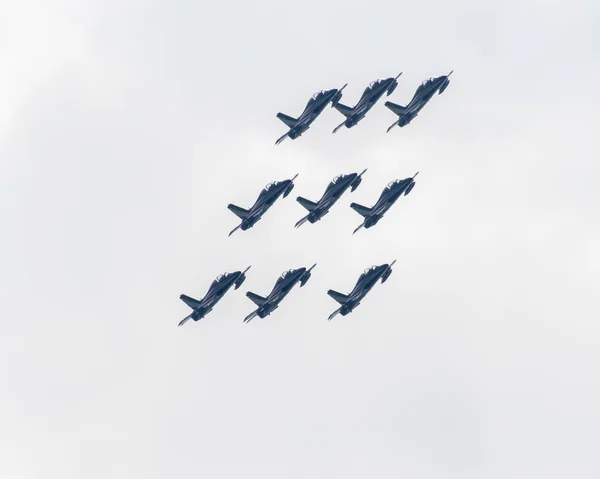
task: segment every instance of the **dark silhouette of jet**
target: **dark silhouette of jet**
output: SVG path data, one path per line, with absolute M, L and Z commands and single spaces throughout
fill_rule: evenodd
M 334 134 L 343 126 L 350 128 L 354 126 L 365 117 L 366 113 L 374 106 L 385 92 L 388 96 L 394 91 L 398 84 L 397 80 L 401 74 L 394 78 L 379 79 L 370 83 L 363 93 L 357 104 L 353 107 L 349 107 L 338 102 L 333 106 L 346 117 L 346 120 L 336 127 L 333 131 Z
M 449 77 L 453 72 L 452 70 L 449 74 L 426 80 L 419 86 L 409 104 L 405 106 L 398 105 L 389 101 L 385 103 L 386 107 L 399 116 L 398 120 L 387 129 L 387 133 L 396 125 L 403 127 L 410 123 L 416 117 L 420 111 L 431 99 L 438 90 L 441 95 L 449 85 Z
M 390 182 L 381 194 L 376 204 L 371 208 L 366 207 L 353 202 L 350 206 L 366 219 L 354 230 L 353 234 L 357 232 L 363 226 L 368 229 L 376 224 L 403 193 L 406 197 L 414 187 L 415 183 L 414 178 L 418 175 L 418 171 L 412 178 L 407 178 Z
M 314 223 L 319 220 L 328 213 L 330 209 L 350 186 L 352 191 L 355 191 L 362 181 L 362 176 L 367 170 L 365 169 L 360 175 L 356 173 L 336 176 L 329 184 L 320 200 L 315 203 L 300 196 L 296 199 L 301 205 L 309 211 L 309 214 L 298 221 L 295 225 L 297 228 L 307 221 Z
M 250 269 L 250 265 L 244 272 L 238 271 L 231 273 L 225 273 L 220 275 L 213 281 L 206 294 L 200 301 L 183 294 L 179 298 L 194 310 L 193 312 L 182 320 L 177 326 L 181 326 L 191 319 L 197 321 L 205 317 L 214 307 L 231 287 L 235 285 L 234 289 L 238 289 L 246 279 L 245 273 Z
M 382 284 L 388 279 L 392 272 L 392 267 L 396 261 L 395 259 L 391 264 L 385 264 L 368 268 L 364 272 L 359 278 L 356 284 L 350 294 L 346 295 L 330 289 L 327 293 L 341 305 L 341 306 L 328 317 L 329 321 L 339 313 L 344 316 L 350 313 L 359 305 L 362 300 L 373 287 L 380 278 Z
M 254 302 L 258 307 L 255 311 L 248 315 L 243 322 L 248 322 L 257 316 L 263 318 L 271 314 L 274 310 L 278 308 L 279 304 L 288 294 L 295 285 L 299 282 L 301 287 L 304 286 L 311 276 L 311 271 L 316 265 L 315 263 L 309 270 L 304 267 L 297 269 L 292 269 L 283 273 L 277 280 L 271 292 L 266 298 L 249 291 L 245 295 Z
M 228 204 L 228 209 L 242 219 L 241 223 L 229 233 L 229 236 L 240 228 L 245 231 L 250 228 L 261 219 L 266 212 L 275 202 L 280 196 L 287 197 L 294 187 L 293 180 L 298 176 L 297 174 L 291 179 L 271 182 L 262 190 L 254 204 L 249 210 L 240 207 L 233 204 Z
M 276 146 L 286 138 L 296 139 L 304 133 L 330 102 L 332 103 L 332 107 L 336 106 L 342 96 L 342 90 L 348 85 L 346 84 L 340 89 L 323 90 L 314 94 L 308 102 L 302 114 L 297 119 L 278 112 L 277 117 L 291 129 L 276 141 Z

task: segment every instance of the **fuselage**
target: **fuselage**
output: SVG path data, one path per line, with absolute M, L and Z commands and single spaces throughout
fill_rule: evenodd
M 352 291 L 348 296 L 348 300 L 340 307 L 340 314 L 345 315 L 350 313 L 355 307 L 359 305 L 361 301 L 371 290 L 374 286 L 383 276 L 389 268 L 389 264 L 385 264 L 373 267 L 361 275 Z
M 199 305 L 192 314 L 192 318 L 196 321 L 204 316 L 214 308 L 214 307 L 222 298 L 243 274 L 240 270 L 232 273 L 227 273 L 223 275 L 218 279 L 214 280 L 204 297 L 199 301 Z
M 331 89 L 319 93 L 313 98 L 309 100 L 303 112 L 298 119 L 297 123 L 289 131 L 288 136 L 293 139 L 297 138 L 303 134 L 323 111 L 326 107 L 335 97 L 338 93 L 339 89 Z
M 329 212 L 330 208 L 336 203 L 346 190 L 350 187 L 357 177 L 357 173 L 352 173 L 341 177 L 336 181 L 331 181 L 320 200 L 318 201 L 315 209 L 309 213 L 307 217 L 309 222 L 314 223 L 320 219 Z
M 255 223 L 259 221 L 266 212 L 276 201 L 281 195 L 287 196 L 293 187 L 293 183 L 292 180 L 284 180 L 279 182 L 274 182 L 268 185 L 262 190 L 254 204 L 250 209 L 247 217 L 242 220 L 241 227 L 242 230 L 246 230 L 252 227 Z
M 353 107 L 351 115 L 348 116 L 344 124 L 348 128 L 355 126 L 358 122 L 364 118 L 366 114 L 377 102 L 383 95 L 387 91 L 390 89 L 396 80 L 393 78 L 388 78 L 374 82 L 366 88 L 356 105 Z
M 409 178 L 398 182 L 394 182 L 383 190 L 377 202 L 372 209 L 371 215 L 382 216 L 398 199 L 407 188 L 412 181 L 413 180 Z
M 301 268 L 288 271 L 278 279 L 272 290 L 267 297 L 265 303 L 256 310 L 257 314 L 260 318 L 264 318 L 277 308 L 280 302 L 285 298 L 306 272 L 306 267 Z

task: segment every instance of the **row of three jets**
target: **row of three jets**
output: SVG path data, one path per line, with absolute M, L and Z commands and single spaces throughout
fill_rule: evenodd
M 286 138 L 296 139 L 304 133 L 321 113 L 329 103 L 347 118 L 333 130 L 333 134 L 343 126 L 350 128 L 356 125 L 378 101 L 386 92 L 388 97 L 397 87 L 400 74 L 394 78 L 379 79 L 372 82 L 367 86 L 357 104 L 353 108 L 340 103 L 342 92 L 346 85 L 339 89 L 324 90 L 314 94 L 308 102 L 302 114 L 297 119 L 279 112 L 276 116 L 291 129 L 276 141 L 276 145 L 280 143 Z M 431 99 L 436 92 L 442 93 L 449 86 L 449 74 L 427 79 L 418 87 L 411 101 L 405 107 L 388 101 L 384 105 L 399 117 L 388 129 L 388 133 L 395 126 L 404 127 L 417 116 L 420 111 Z
M 271 292 L 265 298 L 248 290 L 246 296 L 256 304 L 257 309 L 244 318 L 244 322 L 248 322 L 255 317 L 265 318 L 278 308 L 280 303 L 289 293 L 298 282 L 302 288 L 311 277 L 311 272 L 315 265 L 308 269 L 304 267 L 285 271 L 277 280 Z M 384 264 L 367 268 L 359 278 L 353 289 L 348 295 L 330 289 L 327 294 L 340 304 L 340 307 L 331 314 L 328 319 L 330 320 L 338 314 L 344 316 L 351 313 L 379 280 L 383 283 L 388 279 L 392 272 L 395 260 L 390 264 Z M 183 294 L 179 298 L 190 307 L 193 311 L 178 324 L 181 326 L 190 319 L 197 321 L 205 317 L 232 286 L 238 289 L 245 280 L 247 270 L 221 274 L 213 281 L 206 294 L 200 301 Z
M 367 170 L 366 169 L 361 173 L 342 174 L 336 177 L 330 182 L 320 200 L 316 203 L 300 196 L 296 199 L 309 213 L 298 221 L 295 226 L 299 227 L 306 222 L 315 223 L 328 213 L 330 209 L 349 187 L 353 191 L 361 184 L 362 176 Z M 252 207 L 247 210 L 231 203 L 227 207 L 243 221 L 229 233 L 229 236 L 238 229 L 247 230 L 257 223 L 280 196 L 287 197 L 294 187 L 293 181 L 298 175 L 291 179 L 269 183 L 261 192 Z M 375 205 L 370 208 L 353 202 L 350 206 L 364 218 L 364 222 L 355 229 L 354 233 L 363 227 L 369 228 L 375 225 L 402 194 L 408 195 L 415 185 L 415 179 L 418 172 L 411 178 L 400 179 L 390 182 L 384 189 Z

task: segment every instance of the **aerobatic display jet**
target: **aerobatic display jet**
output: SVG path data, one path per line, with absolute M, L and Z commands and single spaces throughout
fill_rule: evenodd
M 235 285 L 234 289 L 238 289 L 246 279 L 246 274 L 250 267 L 243 271 L 238 271 L 231 273 L 225 273 L 218 276 L 211 284 L 206 294 L 200 301 L 183 294 L 179 298 L 191 308 L 193 312 L 182 320 L 177 326 L 181 326 L 191 319 L 197 321 L 205 317 L 214 307 L 231 287 Z
M 407 178 L 390 182 L 381 194 L 376 204 L 371 208 L 366 207 L 353 202 L 350 206 L 361 215 L 365 218 L 362 224 L 354 230 L 353 234 L 357 232 L 363 226 L 368 229 L 376 224 L 403 193 L 406 197 L 415 186 L 414 178 L 418 175 L 418 171 L 412 178 Z
M 351 191 L 355 191 L 362 181 L 362 176 L 367 170 L 365 169 L 361 174 L 354 173 L 336 176 L 329 184 L 320 200 L 315 203 L 300 196 L 296 199 L 301 205 L 309 211 L 309 214 L 298 221 L 294 226 L 299 227 L 307 221 L 314 223 L 319 220 L 328 213 L 330 209 L 338 200 L 349 187 L 351 187 Z
M 383 94 L 387 92 L 387 97 L 394 91 L 398 84 L 397 80 L 401 74 L 394 78 L 379 79 L 370 83 L 363 93 L 357 104 L 353 107 L 349 107 L 338 102 L 333 106 L 346 117 L 346 120 L 336 127 L 333 131 L 334 134 L 343 126 L 350 128 L 354 126 L 365 117 L 366 113 L 373 107 Z
M 262 297 L 252 292 L 247 292 L 246 296 L 254 302 L 259 307 L 255 311 L 248 315 L 243 322 L 248 322 L 257 316 L 263 318 L 271 314 L 274 310 L 278 308 L 279 304 L 288 294 L 295 285 L 299 282 L 301 287 L 304 286 L 311 276 L 311 271 L 316 265 L 315 263 L 311 268 L 307 269 L 304 267 L 297 269 L 292 269 L 283 273 L 277 280 L 271 292 L 267 297 Z
M 321 113 L 331 101 L 332 107 L 336 106 L 342 96 L 342 90 L 348 85 L 346 84 L 340 89 L 323 90 L 314 94 L 308 102 L 302 114 L 297 119 L 278 112 L 277 117 L 291 129 L 274 143 L 277 145 L 287 138 L 295 139 L 301 136 Z
M 436 92 L 443 93 L 450 83 L 449 77 L 453 71 L 449 73 L 450 74 L 426 80 L 419 86 L 409 104 L 405 106 L 398 105 L 389 101 L 384 104 L 400 118 L 396 121 L 387 129 L 387 133 L 395 126 L 403 127 L 410 123 L 418 114 L 423 107 L 428 103 Z
M 347 295 L 329 289 L 328 294 L 342 306 L 331 314 L 327 319 L 330 320 L 338 314 L 344 316 L 350 313 L 359 305 L 362 300 L 373 287 L 380 278 L 382 284 L 388 279 L 392 272 L 392 267 L 396 261 L 395 259 L 391 264 L 385 264 L 377 266 L 373 266 L 365 270 L 358 280 L 352 291 Z
M 230 232 L 229 236 L 240 228 L 245 231 L 250 228 L 261 219 L 265 213 L 275 202 L 280 196 L 287 197 L 294 187 L 293 181 L 298 175 L 296 174 L 293 178 L 281 181 L 277 181 L 270 183 L 262 190 L 254 204 L 249 210 L 240 207 L 233 204 L 228 204 L 228 209 L 238 216 L 242 221 L 239 225 Z

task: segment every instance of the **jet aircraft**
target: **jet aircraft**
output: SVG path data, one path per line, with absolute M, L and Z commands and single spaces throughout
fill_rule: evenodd
M 277 117 L 291 129 L 276 141 L 276 146 L 286 138 L 296 139 L 302 135 L 322 112 L 331 101 L 333 107 L 338 103 L 342 96 L 342 90 L 348 85 L 346 84 L 340 89 L 323 90 L 314 94 L 308 102 L 302 114 L 297 119 L 278 112 Z
M 452 70 L 449 74 L 426 80 L 418 87 L 413 97 L 407 106 L 402 106 L 388 101 L 384 105 L 398 116 L 398 120 L 387 129 L 387 133 L 395 126 L 403 127 L 410 123 L 418 114 L 423 107 L 428 103 L 438 90 L 441 95 L 449 85 L 449 77 L 453 72 Z
M 418 175 L 418 171 L 412 178 L 407 178 L 390 182 L 381 194 L 376 204 L 371 208 L 366 207 L 353 202 L 350 206 L 366 219 L 354 230 L 353 234 L 357 232 L 363 226 L 368 229 L 376 224 L 403 193 L 406 197 L 414 187 L 415 183 L 414 178 Z
M 294 227 L 299 227 L 307 221 L 314 223 L 319 220 L 328 213 L 330 209 L 350 186 L 353 192 L 360 184 L 362 180 L 362 176 L 367 170 L 365 169 L 361 174 L 354 173 L 336 176 L 329 184 L 323 195 L 319 201 L 315 203 L 300 196 L 297 197 L 297 201 L 305 208 L 309 211 L 309 214 L 298 221 Z
M 238 289 L 246 279 L 246 272 L 250 269 L 250 265 L 244 272 L 238 271 L 231 273 L 225 273 L 218 276 L 211 284 L 206 294 L 200 301 L 183 294 L 179 298 L 194 310 L 193 312 L 182 320 L 177 326 L 181 326 L 191 319 L 197 321 L 203 318 L 208 314 L 231 287 L 235 285 L 234 289 Z
M 397 80 L 401 74 L 394 78 L 379 79 L 372 82 L 366 88 L 357 104 L 353 107 L 346 106 L 338 102 L 333 106 L 346 117 L 346 120 L 336 127 L 333 131 L 334 134 L 343 126 L 350 128 L 356 125 L 359 121 L 363 119 L 369 110 L 373 107 L 383 94 L 387 92 L 387 97 L 394 91 L 398 84 Z
M 388 279 L 392 272 L 392 267 L 396 261 L 395 259 L 391 264 L 385 264 L 368 268 L 364 272 L 359 278 L 356 284 L 350 294 L 346 295 L 330 289 L 327 293 L 342 306 L 331 314 L 328 318 L 329 321 L 338 314 L 344 316 L 350 313 L 359 305 L 362 300 L 378 281 L 380 278 L 382 284 Z
M 248 322 L 257 316 L 263 318 L 271 314 L 274 310 L 278 308 L 279 304 L 288 294 L 295 285 L 299 282 L 301 287 L 304 286 L 311 276 L 311 271 L 317 265 L 315 264 L 308 270 L 304 267 L 297 269 L 292 269 L 284 272 L 277 280 L 271 292 L 266 298 L 249 291 L 246 296 L 254 302 L 259 307 L 255 311 L 248 315 L 243 322 Z
M 287 197 L 294 187 L 293 181 L 298 175 L 297 173 L 293 178 L 281 181 L 275 181 L 269 184 L 262 190 L 254 204 L 249 210 L 240 207 L 233 204 L 228 204 L 228 209 L 238 216 L 242 221 L 239 225 L 230 232 L 229 236 L 240 228 L 245 231 L 250 228 L 261 219 L 266 212 L 280 196 Z

